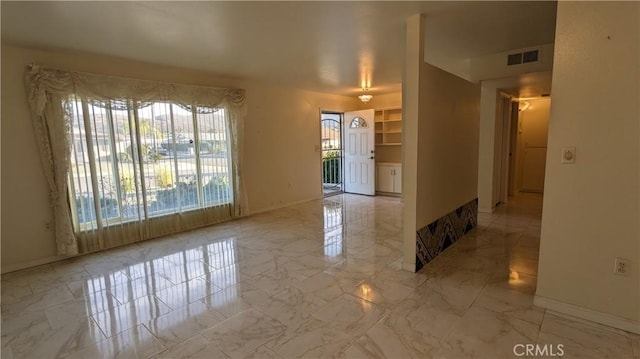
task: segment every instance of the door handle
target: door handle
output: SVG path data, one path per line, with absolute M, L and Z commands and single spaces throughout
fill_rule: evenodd
M 374 159 L 374 156 L 371 156 L 370 159 Z

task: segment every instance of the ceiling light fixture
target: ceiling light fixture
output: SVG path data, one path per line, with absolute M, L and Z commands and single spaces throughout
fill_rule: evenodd
M 357 97 L 364 103 L 367 103 L 371 100 L 373 96 L 368 94 L 367 95 L 368 88 L 364 87 L 363 88 L 363 94 Z

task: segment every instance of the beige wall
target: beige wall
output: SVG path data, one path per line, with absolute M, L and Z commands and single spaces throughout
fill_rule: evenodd
M 385 94 L 381 95 L 375 95 L 368 103 L 364 104 L 360 103 L 360 109 L 374 109 L 397 108 L 402 107 L 402 92 L 396 92 L 394 93 Z
M 640 331 L 640 209 L 640 130 L 640 17 L 640 2 L 564 2 L 558 2 L 556 43 L 546 173 L 536 304 L 631 330 Z M 613 275 L 614 257 L 622 257 L 631 260 L 629 276 Z M 561 148 L 565 146 L 576 146 L 576 163 L 560 164 Z
M 320 110 L 351 111 L 358 105 L 359 100 L 355 98 L 310 92 L 293 89 L 246 83 L 240 85 L 247 90 L 248 111 L 245 126 L 245 178 L 250 213 L 255 213 L 280 207 L 322 196 L 321 181 L 321 152 L 314 149 L 320 145 Z
M 480 87 L 427 63 L 422 60 L 424 16 L 414 15 L 408 19 L 407 32 L 407 64 L 404 90 L 404 149 L 405 153 L 403 166 L 404 228 L 405 269 L 415 262 L 416 231 L 477 197 L 478 181 L 478 160 L 480 105 Z
M 480 102 L 480 87 L 431 65 L 424 63 L 420 79 L 421 83 L 420 101 L 425 110 L 421 112 L 418 127 L 418 160 L 417 183 L 416 229 L 421 228 L 477 197 Z
M 245 124 L 245 159 L 243 171 L 246 181 L 246 193 L 250 214 L 315 198 L 321 197 L 320 170 L 320 152 L 315 150 L 320 144 L 319 114 L 321 109 L 344 111 L 358 109 L 358 98 L 323 94 L 220 77 L 210 73 L 149 64 L 96 55 L 29 49 L 2 44 L 2 129 L 2 199 L 2 272 L 47 262 L 56 259 L 53 235 L 44 225 L 51 220 L 47 186 L 43 175 L 25 95 L 23 76 L 25 67 L 31 63 L 66 69 L 188 84 L 240 87 L 246 89 L 248 111 Z

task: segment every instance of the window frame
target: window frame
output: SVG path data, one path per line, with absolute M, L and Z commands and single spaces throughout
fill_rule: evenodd
M 223 107 L 199 106 L 195 104 L 184 106 L 174 101 L 153 101 L 148 106 L 154 106 L 160 104 L 169 108 L 171 146 L 173 150 L 167 158 L 172 162 L 171 173 L 174 178 L 175 206 L 158 211 L 151 211 L 149 203 L 149 195 L 143 150 L 142 135 L 140 129 L 140 110 L 147 106 L 139 106 L 140 101 L 126 100 L 126 110 L 129 133 L 128 138 L 131 148 L 131 166 L 133 170 L 134 193 L 140 197 L 134 208 L 138 207 L 138 216 L 127 216 L 120 181 L 123 160 L 119 158 L 113 111 L 113 100 L 94 100 L 73 94 L 63 99 L 62 107 L 68 110 L 68 103 L 72 104 L 73 114 L 66 112 L 65 116 L 70 122 L 71 127 L 77 128 L 79 137 L 75 137 L 76 133 L 72 129 L 68 149 L 71 153 L 68 174 L 68 188 L 67 193 L 72 215 L 72 221 L 77 231 L 90 231 L 98 228 L 124 224 L 217 207 L 234 206 L 234 190 L 231 135 L 227 110 Z M 224 201 L 208 202 L 205 199 L 201 156 L 199 120 L 199 108 L 208 109 L 202 114 L 212 114 L 222 110 L 222 119 L 211 119 L 224 125 L 224 149 L 226 166 L 226 172 L 220 172 L 228 179 L 224 193 Z M 177 140 L 178 136 L 175 123 L 174 106 L 178 106 L 191 114 L 191 124 L 193 128 L 193 138 L 197 200 L 196 204 L 183 204 L 180 198 L 180 176 Z M 110 151 L 108 165 L 112 171 L 111 176 L 116 179 L 114 187 L 115 197 L 104 197 L 104 188 L 100 191 L 98 182 L 104 177 L 98 175 L 97 167 L 101 167 L 102 161 L 95 151 L 96 138 L 95 107 L 102 108 L 108 132 L 106 146 Z M 81 164 L 89 167 L 90 176 L 84 178 L 91 192 L 76 192 L 75 175 L 81 173 L 76 169 Z M 98 205 L 103 199 L 115 199 L 117 203 L 118 217 L 103 217 L 102 206 Z M 94 215 L 91 221 L 84 218 L 92 209 Z M 82 162 L 78 161 L 78 143 L 82 154 Z M 81 209 L 83 216 L 82 223 L 78 213 Z M 84 197 L 92 200 L 85 203 Z M 87 210 L 93 202 L 94 208 Z M 94 111 L 93 120 L 93 125 L 91 111 Z M 78 113 L 78 106 L 83 110 Z M 160 189 L 155 189 L 156 196 Z M 96 106 L 99 102 L 104 106 Z

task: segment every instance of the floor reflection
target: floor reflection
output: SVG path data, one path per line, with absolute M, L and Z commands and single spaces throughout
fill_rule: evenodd
M 343 251 L 345 236 L 345 219 L 343 214 L 344 212 L 344 202 L 340 200 L 325 200 L 323 208 L 324 218 L 324 255 L 331 257 L 343 256 Z
M 469 353 L 488 358 L 506 357 L 515 343 L 561 339 L 575 356 L 635 357 L 631 343 L 639 338 L 559 317 L 532 305 L 536 282 L 542 197 L 517 198 L 492 213 L 478 215 L 478 226 L 417 274 L 402 271 L 402 204 L 399 198 L 338 195 L 182 234 L 2 275 L 2 358 L 115 358 L 334 357 L 466 357 Z
M 232 238 L 169 254 L 153 259 L 130 265 L 107 274 L 87 279 L 83 285 L 87 315 L 92 316 L 107 338 L 199 300 L 207 305 L 196 306 L 187 311 L 167 317 L 155 326 L 162 325 L 163 329 L 176 325 L 190 318 L 198 316 L 210 308 L 222 307 L 239 297 L 238 278 L 239 269 L 237 265 L 238 257 L 235 239 Z

